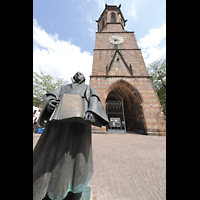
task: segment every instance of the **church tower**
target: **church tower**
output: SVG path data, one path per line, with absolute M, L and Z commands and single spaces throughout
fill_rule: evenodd
M 143 134 L 154 134 L 157 132 L 165 132 L 165 122 L 163 113 L 161 112 L 162 108 L 159 101 L 157 94 L 150 76 L 149 75 L 143 59 L 141 51 L 138 47 L 134 32 L 125 30 L 126 21 L 120 9 L 121 4 L 118 6 L 105 4 L 105 8 L 97 21 L 97 28 L 95 44 L 95 48 L 93 54 L 93 63 L 92 74 L 90 77 L 90 84 L 97 92 L 106 110 L 110 123 L 105 127 L 100 128 L 96 127 L 92 127 L 92 131 L 97 131 L 113 133 L 137 132 Z

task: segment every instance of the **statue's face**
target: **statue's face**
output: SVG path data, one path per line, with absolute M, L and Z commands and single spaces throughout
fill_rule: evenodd
M 77 72 L 73 77 L 74 81 L 77 83 L 86 78 L 84 76 L 81 72 Z

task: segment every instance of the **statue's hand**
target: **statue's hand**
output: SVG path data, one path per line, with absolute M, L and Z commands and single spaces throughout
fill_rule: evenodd
M 84 118 L 85 122 L 89 124 L 89 123 L 94 122 L 95 122 L 94 114 L 92 112 L 88 111 L 85 113 L 85 114 Z
M 51 112 L 55 109 L 55 106 L 56 108 L 60 101 L 59 99 L 58 99 L 56 100 L 49 100 L 48 104 L 47 105 L 47 109 L 50 113 Z

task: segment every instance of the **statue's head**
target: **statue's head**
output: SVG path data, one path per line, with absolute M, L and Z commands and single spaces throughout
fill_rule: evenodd
M 81 72 L 77 72 L 73 77 L 74 81 L 77 83 L 85 81 L 85 77 L 84 76 Z

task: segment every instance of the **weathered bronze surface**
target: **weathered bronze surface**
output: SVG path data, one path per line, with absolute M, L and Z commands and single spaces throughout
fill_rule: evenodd
M 71 118 L 75 117 L 79 117 L 83 118 L 84 117 L 83 112 L 83 106 L 82 97 L 78 95 L 68 94 L 64 94 L 61 103 L 61 107 L 59 117 L 61 119 Z
M 108 119 L 101 102 L 95 90 L 90 86 L 85 84 L 85 78 L 82 73 L 78 72 L 74 76 L 71 84 L 64 85 L 45 95 L 43 99 L 43 107 L 38 122 L 39 125 L 45 128 L 34 149 L 33 156 L 33 200 L 41 200 L 47 197 L 51 199 L 57 199 L 61 200 L 66 198 L 69 192 L 74 193 L 81 193 L 86 189 L 87 185 L 91 178 L 93 173 L 93 165 L 91 139 L 91 124 L 103 126 L 108 125 Z M 78 107 L 81 103 L 82 98 L 82 103 L 83 117 L 77 117 L 86 123 L 81 123 L 78 121 L 63 121 L 58 117 L 66 117 L 62 112 L 69 117 L 76 114 L 77 116 Z M 67 95 L 75 95 L 78 99 L 74 102 L 74 97 Z

